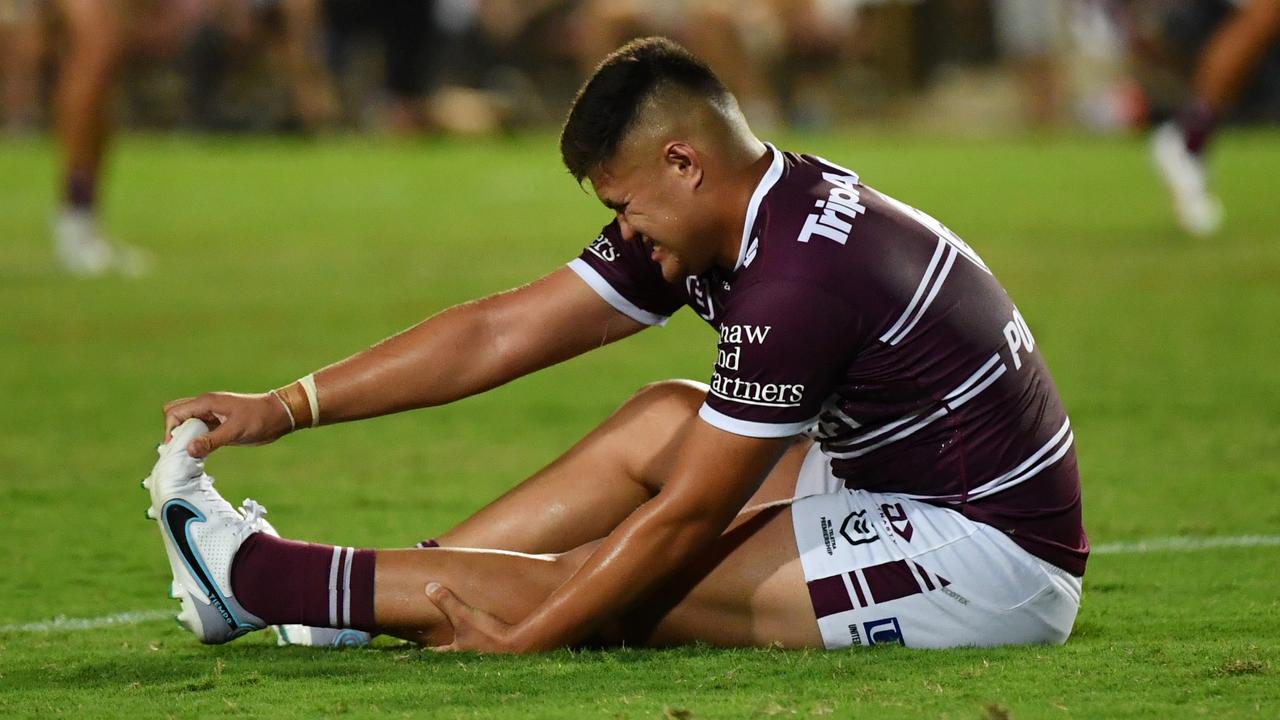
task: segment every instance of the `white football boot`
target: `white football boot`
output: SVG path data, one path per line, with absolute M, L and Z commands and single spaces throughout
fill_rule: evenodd
M 362 647 L 370 644 L 371 637 L 369 633 L 355 629 L 314 627 L 296 624 L 271 626 L 277 636 L 277 644 L 281 646 L 291 645 L 325 647 Z M 265 517 L 268 513 L 265 507 L 253 500 L 246 498 L 242 503 L 239 511 L 246 521 L 258 531 L 277 537 L 280 535 Z
M 53 222 L 53 236 L 55 253 L 62 267 L 73 275 L 95 277 L 115 272 L 126 277 L 139 277 L 148 273 L 151 263 L 150 256 L 139 248 L 110 242 L 100 231 L 93 213 L 87 210 L 67 207 L 59 211 Z
M 172 570 L 171 596 L 181 601 L 182 609 L 176 620 L 205 644 L 221 644 L 266 626 L 264 622 L 244 609 L 235 599 L 230 584 L 230 570 L 233 558 L 245 539 L 259 530 L 258 524 L 247 520 L 219 495 L 213 486 L 213 479 L 205 473 L 203 461 L 189 456 L 185 448 L 192 439 L 207 432 L 208 428 L 202 421 L 192 418 L 173 431 L 170 441 L 158 447 L 159 458 L 150 475 L 143 480 L 143 487 L 150 491 L 151 503 L 146 515 L 157 521 Z
M 1176 216 L 1181 226 L 1190 234 L 1203 237 L 1213 234 L 1221 224 L 1222 216 L 1221 202 L 1208 190 L 1207 174 L 1202 159 L 1187 151 L 1182 132 L 1175 122 L 1166 122 L 1157 128 L 1151 137 L 1151 150 L 1153 163 L 1172 196 Z

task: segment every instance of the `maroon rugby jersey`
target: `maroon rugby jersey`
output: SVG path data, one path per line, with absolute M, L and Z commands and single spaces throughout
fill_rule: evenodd
M 970 247 L 932 217 L 861 184 L 855 173 L 816 157 L 782 152 L 770 146 L 773 162 L 755 190 L 748 208 L 736 268 L 730 273 L 717 268 L 678 285 L 666 284 L 643 242 L 623 242 L 615 221 L 569 266 L 615 308 L 643 324 L 661 324 L 680 307 L 687 304 L 719 332 L 718 357 L 700 417 L 712 425 L 740 435 L 774 438 L 806 433 L 818 441 L 847 487 L 900 494 L 955 509 L 976 521 L 1001 529 L 1029 552 L 1081 577 L 1089 549 L 1082 525 L 1079 478 L 1069 421 L 1032 335 L 1009 296 Z

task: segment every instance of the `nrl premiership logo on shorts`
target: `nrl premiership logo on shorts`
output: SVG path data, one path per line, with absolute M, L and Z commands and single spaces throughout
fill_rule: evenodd
M 853 546 L 867 544 L 878 541 L 879 536 L 867 519 L 866 509 L 849 513 L 845 518 L 840 529 L 840 535 Z

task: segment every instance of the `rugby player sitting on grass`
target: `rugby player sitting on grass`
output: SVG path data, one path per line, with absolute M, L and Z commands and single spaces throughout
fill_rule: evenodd
M 451 308 L 392 338 L 270 394 L 209 393 L 165 406 L 166 440 L 148 484 L 184 608 L 181 620 L 204 642 L 222 642 L 267 624 L 292 623 L 389 633 L 432 646 L 490 652 L 531 652 L 587 642 L 832 648 L 893 642 L 918 647 L 1064 642 L 1072 629 L 1087 555 L 1073 437 L 1059 397 L 1023 318 L 977 254 L 936 220 L 861 183 L 853 172 L 820 158 L 785 152 L 754 138 L 731 95 L 704 64 L 670 41 L 646 38 L 608 56 L 579 92 L 562 131 L 563 161 L 617 216 L 576 260 L 525 287 Z M 293 430 L 449 403 L 662 323 L 687 304 L 717 330 L 719 354 L 708 385 L 674 380 L 647 386 L 557 460 L 422 549 L 359 550 L 282 540 L 267 530 L 256 503 L 238 512 L 216 494 L 201 460 L 221 445 L 269 443 Z

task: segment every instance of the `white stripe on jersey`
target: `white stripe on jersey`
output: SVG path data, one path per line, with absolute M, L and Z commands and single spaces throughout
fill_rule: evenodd
M 898 344 L 915 326 L 936 297 L 954 262 L 957 251 L 940 237 L 937 246 L 918 287 L 906 309 L 891 328 L 879 337 L 879 341 L 894 345 Z M 944 263 L 941 269 L 935 273 L 940 262 Z
M 932 216 L 920 210 L 882 193 L 877 193 L 882 199 L 919 223 L 932 232 L 941 240 L 946 241 L 975 265 L 991 275 L 990 270 L 974 250 L 956 234 Z
M 650 312 L 639 307 L 626 298 L 619 292 L 597 271 L 589 264 L 580 258 L 576 258 L 568 263 L 568 267 L 593 289 L 603 299 L 615 309 L 642 324 L 664 326 L 670 317 Z
M 770 166 L 757 185 L 750 199 L 744 221 L 738 255 L 734 268 L 735 272 L 743 267 L 746 262 L 752 229 L 755 224 L 760 203 L 781 177 L 784 169 L 784 161 L 783 154 L 770 144 L 765 142 L 766 147 L 772 155 Z
M 904 312 L 890 328 L 878 338 L 880 342 L 895 345 L 902 341 L 919 322 L 938 293 L 950 270 L 957 255 L 962 255 L 977 267 L 990 274 L 990 270 L 972 248 L 948 228 L 926 213 L 881 193 L 877 193 L 884 201 L 923 226 L 937 237 L 938 244 L 916 291 Z M 939 262 L 944 263 L 938 272 Z
M 924 427 L 960 407 L 987 388 L 1006 372 L 1007 368 L 997 351 L 977 371 L 943 398 L 941 407 L 931 411 L 923 411 L 905 417 L 838 443 L 824 444 L 824 451 L 832 458 L 847 459 L 859 457 L 913 434 Z M 905 425 L 909 425 L 905 429 L 867 447 L 858 447 Z
M 943 405 L 932 413 L 901 431 L 879 442 L 867 447 L 844 452 L 826 452 L 830 457 L 842 459 L 850 459 L 862 456 L 894 442 L 907 437 L 949 413 L 949 409 Z
M 799 434 L 809 428 L 817 421 L 816 417 L 799 422 L 785 423 L 768 423 L 742 420 L 720 413 L 705 403 L 700 407 L 698 415 L 701 419 L 711 425 L 727 432 L 747 437 L 770 438 L 788 437 Z
M 972 489 L 964 495 L 933 496 L 927 495 L 903 494 L 907 497 L 917 500 L 941 500 L 952 503 L 978 500 L 1012 488 L 1030 479 L 1062 459 L 1073 444 L 1074 436 L 1070 429 L 1069 417 L 1050 440 L 1011 470 L 994 479 Z
M 1033 477 L 1062 458 L 1073 444 L 1074 435 L 1070 430 L 1069 417 L 1060 429 L 1047 443 L 1012 470 L 971 490 L 968 496 L 970 500 L 980 499 L 1013 487 Z M 1054 450 L 1048 457 L 1044 456 Z

